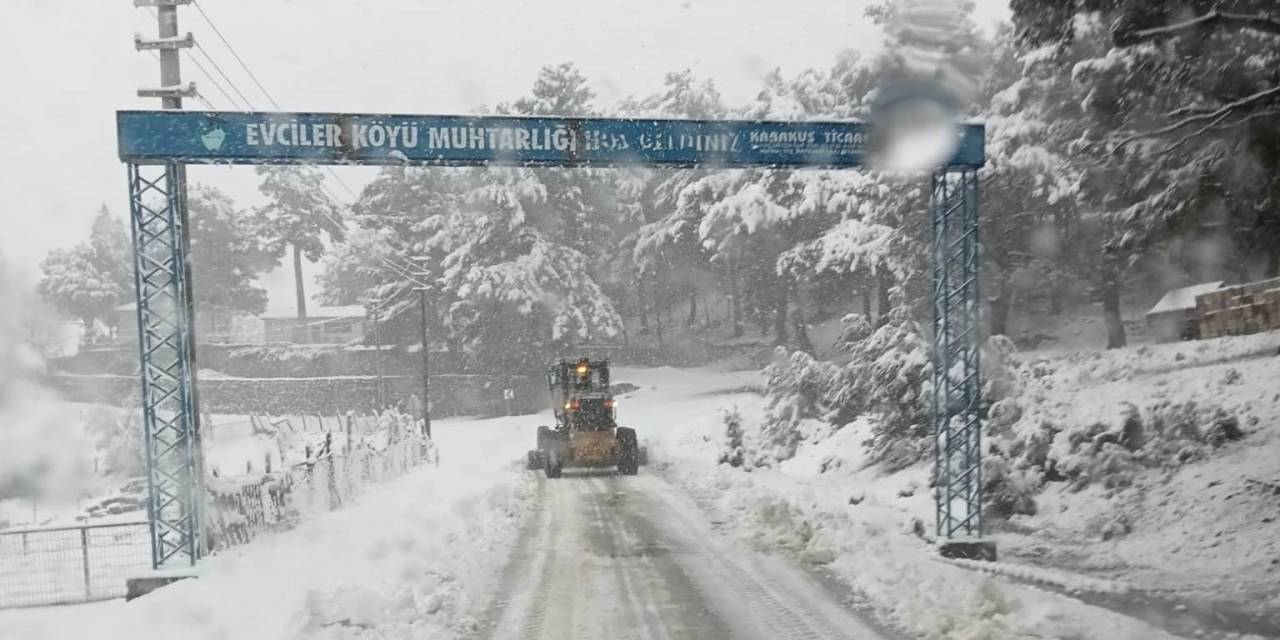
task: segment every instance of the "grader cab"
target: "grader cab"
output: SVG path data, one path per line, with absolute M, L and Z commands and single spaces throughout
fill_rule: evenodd
M 548 366 L 547 380 L 556 422 L 555 427 L 541 426 L 537 428 L 537 449 L 528 452 L 528 469 L 543 469 L 548 478 L 559 478 L 564 468 L 602 468 L 615 467 L 621 475 L 635 475 L 646 456 L 633 429 L 618 426 L 616 422 L 616 402 L 610 389 L 610 374 L 608 361 L 583 358 L 576 361 L 562 360 Z

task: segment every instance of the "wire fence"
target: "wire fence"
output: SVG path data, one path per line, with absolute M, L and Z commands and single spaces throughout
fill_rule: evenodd
M 126 578 L 147 571 L 151 566 L 148 522 L 128 522 L 124 523 L 84 525 L 69 527 L 0 531 L 0 608 L 77 603 L 124 597 Z
M 206 483 L 210 502 L 206 517 L 206 528 L 209 548 L 214 551 L 249 542 L 262 533 L 289 528 L 309 515 L 338 509 L 355 499 L 370 485 L 398 477 L 425 461 L 437 458 L 433 445 L 413 431 L 410 423 L 397 423 L 400 433 L 382 429 L 369 437 L 359 438 L 348 433 L 344 445 L 336 445 L 331 432 L 317 451 L 307 453 L 307 461 L 280 471 L 226 478 L 207 478 Z
M 207 549 L 212 553 L 249 542 L 263 533 L 287 529 L 313 514 L 335 510 L 354 500 L 371 485 L 396 478 L 428 460 L 438 460 L 433 443 L 423 437 L 415 419 L 390 410 L 379 416 L 361 420 L 353 416 L 342 422 L 343 429 L 325 432 L 316 446 L 306 445 L 304 461 L 273 472 L 268 461 L 263 472 L 224 477 L 211 475 L 205 479 L 206 499 L 204 519 Z M 0 608 L 40 606 L 89 602 L 126 596 L 126 578 L 147 573 L 151 568 L 149 523 L 89 524 L 64 527 L 0 530 Z

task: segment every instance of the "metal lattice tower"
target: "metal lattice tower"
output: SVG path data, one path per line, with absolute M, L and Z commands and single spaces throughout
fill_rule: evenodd
M 979 187 L 977 170 L 939 171 L 933 176 L 930 207 L 932 221 L 933 381 L 934 389 L 932 409 L 936 450 L 935 484 L 937 535 L 948 539 L 983 536 L 981 451 L 982 389 L 980 354 L 982 342 L 980 288 Z
M 134 251 L 144 436 L 149 488 L 148 510 L 150 518 L 153 567 L 160 568 L 181 563 L 194 564 L 203 554 L 200 513 L 203 492 L 196 384 L 192 298 L 190 288 L 186 218 L 185 167 L 179 163 L 154 166 L 130 164 L 128 169 L 130 188 L 131 222 Z

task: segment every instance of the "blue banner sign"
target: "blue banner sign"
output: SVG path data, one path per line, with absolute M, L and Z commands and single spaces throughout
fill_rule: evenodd
M 620 165 L 703 166 L 854 167 L 864 164 L 873 132 L 860 122 L 717 121 L 493 116 L 439 116 L 168 111 L 122 111 L 117 113 L 119 157 L 130 163 L 315 164 L 477 166 L 486 165 L 567 166 L 615 166 Z M 959 131 L 960 141 L 951 167 L 980 167 L 984 161 L 984 128 L 980 125 L 965 125 Z

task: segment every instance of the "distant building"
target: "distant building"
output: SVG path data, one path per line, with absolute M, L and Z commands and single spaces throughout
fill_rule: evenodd
M 1196 300 L 1198 296 L 1223 289 L 1224 281 L 1217 281 L 1188 286 L 1168 291 L 1146 314 L 1147 333 L 1154 342 L 1169 342 L 1198 338 L 1200 317 Z
M 362 340 L 365 338 L 366 312 L 364 306 L 354 305 L 339 307 L 320 307 L 305 318 L 299 318 L 295 316 L 261 316 L 263 342 L 287 342 L 303 344 L 345 344 Z
M 251 341 L 252 329 L 252 318 L 243 314 L 228 311 L 207 305 L 197 304 L 196 308 L 195 327 L 197 343 L 209 344 L 218 343 L 241 343 Z M 138 335 L 136 306 L 133 302 L 115 307 L 116 341 L 122 343 L 136 343 Z
M 366 312 L 363 306 L 323 307 L 315 309 L 315 313 L 305 318 L 293 316 L 266 316 L 256 317 L 214 308 L 207 305 L 197 305 L 195 326 L 197 344 L 255 344 L 277 342 L 308 344 L 345 344 L 363 340 L 365 336 Z M 137 321 L 135 305 L 131 303 L 114 308 L 118 343 L 137 343 Z

